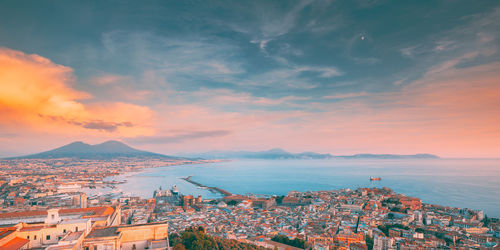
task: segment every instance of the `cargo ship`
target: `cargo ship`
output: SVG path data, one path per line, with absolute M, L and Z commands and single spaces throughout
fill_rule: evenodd
M 382 179 L 379 177 L 370 177 L 370 181 L 379 181 Z

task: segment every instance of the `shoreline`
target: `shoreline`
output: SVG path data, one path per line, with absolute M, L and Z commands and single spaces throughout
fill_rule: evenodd
M 417 197 L 421 198 L 423 203 L 449 207 L 457 207 L 484 210 L 486 214 L 496 217 L 499 216 L 497 211 L 491 209 L 491 205 L 492 201 L 485 202 L 484 206 L 473 206 L 471 207 L 472 203 L 464 204 L 463 202 L 459 203 L 448 201 L 447 203 L 443 200 L 437 201 L 437 199 L 442 196 L 436 196 L 438 198 L 430 198 L 430 195 L 423 194 L 420 192 L 409 192 L 408 189 L 401 186 L 400 177 L 394 177 L 391 175 L 388 176 L 381 174 L 383 181 L 375 186 L 381 187 L 385 186 L 405 195 Z M 207 184 L 195 181 L 191 179 L 187 181 L 187 175 L 192 173 L 191 167 L 196 167 L 196 165 L 204 163 L 217 163 L 213 161 L 207 161 L 205 162 L 174 164 L 166 166 L 160 166 L 165 168 L 178 166 L 181 167 L 186 166 L 187 171 L 181 170 L 173 170 L 172 174 L 167 175 L 173 180 L 167 181 L 170 185 L 174 182 L 173 177 L 186 183 L 190 186 L 187 190 L 181 190 L 181 192 L 187 195 L 190 194 L 201 194 L 205 197 L 216 199 L 228 196 L 217 190 L 214 182 Z M 342 189 L 344 188 L 355 189 L 361 187 L 374 187 L 368 184 L 359 183 L 355 185 L 342 185 L 346 183 L 338 182 L 336 178 L 333 187 L 309 186 L 306 190 L 302 186 L 298 187 L 291 186 L 288 191 L 293 190 L 301 192 L 309 191 L 332 190 Z M 156 181 L 152 183 L 150 182 L 150 187 L 147 191 L 144 187 L 136 193 L 132 192 L 135 196 L 146 197 L 150 197 L 152 192 L 161 185 L 165 187 L 165 184 L 160 184 Z M 240 193 L 243 194 L 263 194 L 267 196 L 280 195 L 286 195 L 286 191 L 283 192 L 274 190 L 271 194 L 267 192 L 262 193 L 257 190 Z M 135 173 L 150 172 L 155 172 L 157 167 L 147 167 L 135 171 L 126 177 L 126 179 L 130 179 Z M 231 187 L 233 192 L 225 191 L 232 194 L 234 191 L 236 195 L 240 189 Z M 204 172 L 211 171 L 203 167 L 203 171 L 197 175 L 205 176 Z M 427 179 L 423 174 L 419 174 L 417 177 L 422 180 Z M 213 195 L 215 193 L 220 194 L 222 197 L 215 198 Z M 203 195 L 204 191 L 208 191 L 213 194 Z M 214 164 L 217 167 L 223 167 L 223 165 Z M 130 186 L 130 180 L 124 186 Z M 143 182 L 147 186 L 147 181 L 141 181 L 141 185 Z M 201 190 L 196 190 L 197 187 L 202 187 Z M 212 164 L 211 165 L 202 166 L 205 167 L 212 167 Z M 122 185 L 117 187 L 118 188 L 124 189 Z M 217 162 L 227 162 L 226 160 Z M 155 176 L 145 176 L 153 178 Z M 159 172 L 163 172 L 163 170 L 158 170 Z M 130 193 L 130 191 L 125 191 L 126 193 Z M 245 167 L 243 163 L 241 167 Z M 366 175 L 366 179 L 370 178 Z M 182 168 L 174 168 L 177 169 L 184 169 Z M 179 182 L 176 183 L 179 187 Z M 235 162 L 234 160 L 228 162 Z

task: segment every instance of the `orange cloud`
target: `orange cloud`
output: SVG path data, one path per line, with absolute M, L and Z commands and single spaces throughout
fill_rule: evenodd
M 0 111 L 1 117 L 0 126 L 13 130 L 25 129 L 31 131 L 60 134 L 74 134 L 83 133 L 120 136 L 128 137 L 129 136 L 146 135 L 154 133 L 149 123 L 155 115 L 149 108 L 125 103 L 100 103 L 84 104 L 81 100 L 93 98 L 90 94 L 76 90 L 71 86 L 75 84 L 75 78 L 71 68 L 56 64 L 47 59 L 37 55 L 28 55 L 21 52 L 0 47 Z

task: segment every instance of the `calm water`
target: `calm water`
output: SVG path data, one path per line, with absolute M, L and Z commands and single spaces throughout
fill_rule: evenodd
M 217 163 L 165 167 L 150 169 L 140 173 L 129 173 L 113 179 L 126 179 L 128 183 L 118 186 L 123 192 L 144 197 L 151 197 L 154 190 L 161 186 L 169 189 L 174 183 L 178 186 L 181 193 L 201 195 L 205 198 L 216 198 L 221 196 L 199 188 L 178 178 L 193 175 L 192 179 L 208 186 L 216 186 L 237 194 L 253 193 L 258 194 L 285 194 L 292 190 L 302 191 L 365 187 L 389 187 L 397 192 L 421 198 L 424 202 L 450 206 L 465 207 L 484 210 L 489 216 L 500 217 L 500 160 L 463 159 L 405 160 L 333 160 L 240 160 Z M 369 176 L 381 177 L 382 181 L 369 182 Z

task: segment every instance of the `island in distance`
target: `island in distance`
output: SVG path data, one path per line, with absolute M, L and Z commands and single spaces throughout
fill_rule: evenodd
M 187 157 L 197 157 L 207 159 L 339 159 L 337 158 L 344 159 L 436 159 L 440 158 L 439 156 L 428 154 L 398 155 L 399 154 L 360 154 L 341 156 L 337 156 L 329 154 L 324 154 L 311 152 L 295 153 L 291 153 L 279 148 L 264 151 L 213 151 L 195 154 L 178 154 Z

